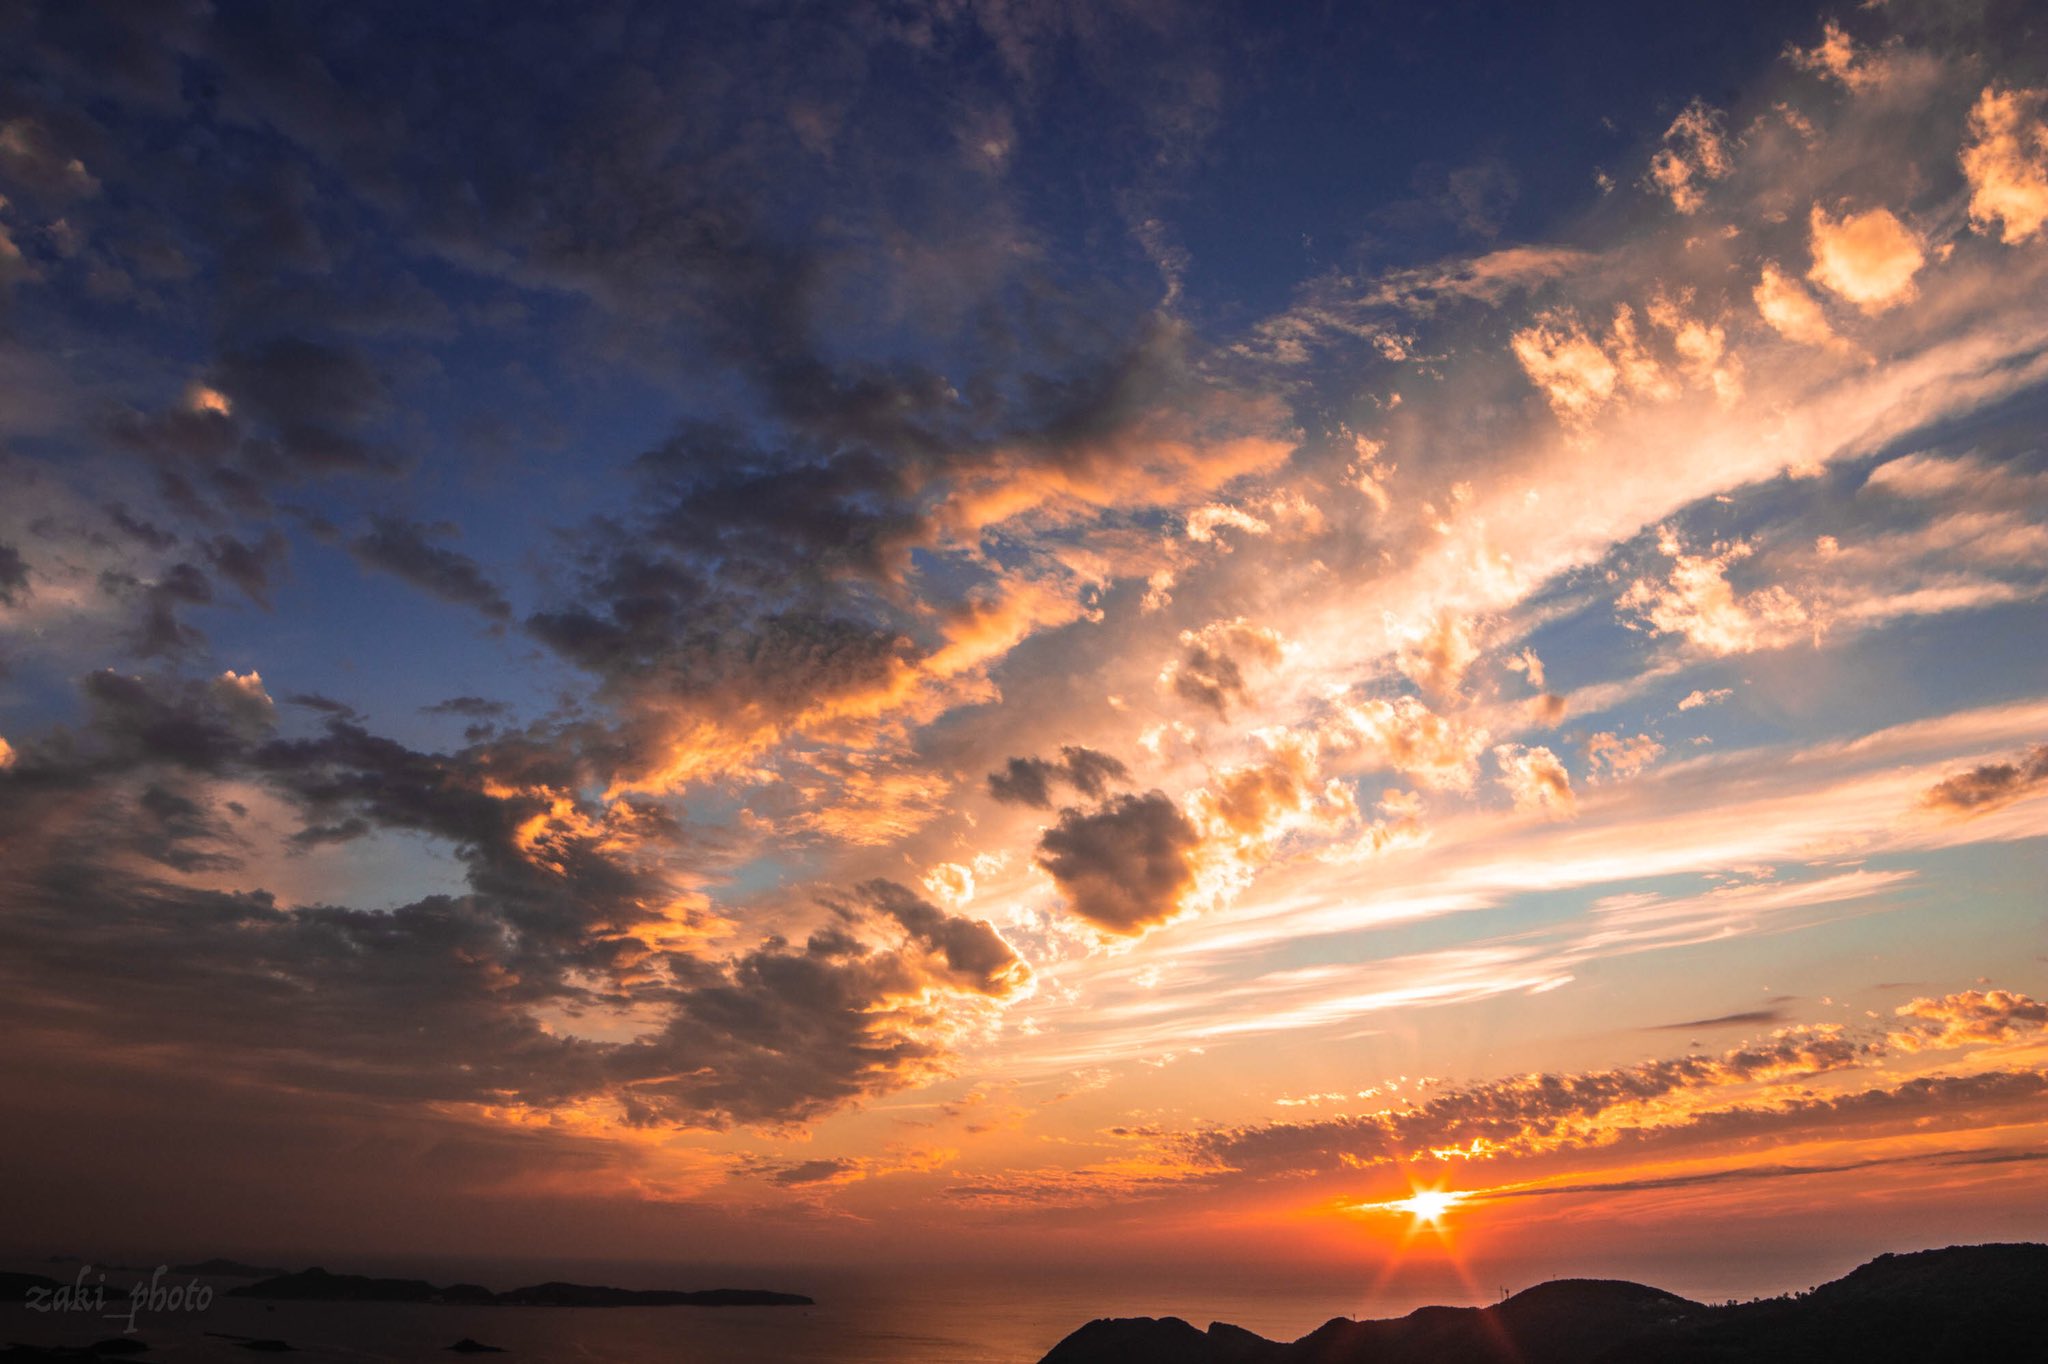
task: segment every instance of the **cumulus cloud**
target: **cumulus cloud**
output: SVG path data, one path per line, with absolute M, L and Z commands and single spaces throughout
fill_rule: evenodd
M 1986 764 L 1944 779 L 1926 792 L 1922 800 L 1928 807 L 1959 815 L 1972 815 L 1985 813 L 2034 794 L 2048 786 L 2048 744 L 2043 744 L 2012 761 Z
M 1821 41 L 1808 50 L 1794 45 L 1788 49 L 1787 55 L 1796 67 L 1825 76 L 1853 91 L 1867 89 L 1885 80 L 1888 68 L 1882 57 L 1859 45 L 1834 19 L 1825 22 Z
M 1841 344 L 1819 303 L 1803 285 L 1783 272 L 1776 263 L 1767 262 L 1752 293 L 1759 313 L 1770 326 L 1789 340 L 1816 347 L 1837 346 Z
M 1706 706 L 1718 704 L 1733 695 L 1732 689 L 1719 688 L 1710 690 L 1702 689 L 1694 689 L 1679 701 L 1678 706 L 1679 711 L 1688 711 Z
M 1926 261 L 1921 238 L 1889 210 L 1881 207 L 1833 218 L 1817 203 L 1810 213 L 1812 264 L 1808 277 L 1866 313 L 1878 313 L 1904 303 L 1915 296 L 1914 278 Z
M 624 800 L 599 806 L 578 791 L 578 763 L 527 735 L 439 755 L 373 735 L 339 711 L 313 737 L 279 738 L 272 699 L 255 673 L 177 680 L 104 672 L 86 679 L 84 727 L 27 744 L 0 773 L 9 910 L 36 950 L 7 963 L 9 1006 L 24 1019 L 57 1007 L 93 1045 L 121 1047 L 145 1038 L 166 1059 L 190 1047 L 245 1077 L 343 1095 L 595 1112 L 616 1123 L 711 1127 L 799 1122 L 939 1073 L 949 1012 L 1027 989 L 1031 971 L 988 923 L 949 914 L 894 883 L 874 880 L 835 900 L 835 921 L 795 946 L 775 936 L 721 955 L 708 945 L 733 931 L 673 874 L 679 829 L 663 809 Z M 458 852 L 469 888 L 378 910 L 317 903 L 286 909 L 270 892 L 214 888 L 264 852 L 247 823 L 252 789 L 303 816 L 303 848 L 397 831 L 424 836 Z M 585 1013 L 632 1017 L 629 1041 L 582 1035 Z
M 1285 641 L 1278 631 L 1237 618 L 1212 622 L 1197 630 L 1181 631 L 1182 656 L 1168 664 L 1160 676 L 1161 683 L 1186 700 L 1225 715 L 1231 703 L 1249 697 L 1247 669 L 1267 669 L 1279 663 L 1285 653 Z
M 1663 754 L 1663 745 L 1649 734 L 1639 734 L 1632 737 L 1623 737 L 1611 731 L 1593 733 L 1586 741 L 1586 755 L 1589 781 L 1595 783 L 1605 780 L 1626 780 L 1638 774 Z
M 1562 421 L 1582 421 L 1592 416 L 1612 398 L 1622 378 L 1622 371 L 1576 319 L 1554 314 L 1535 326 L 1516 332 L 1511 342 L 1516 359 Z
M 1972 226 L 1987 232 L 1996 224 L 2002 241 L 2009 245 L 2034 240 L 2048 222 L 2048 126 L 2040 115 L 2047 91 L 1986 86 L 1969 117 L 1969 141 L 1961 151 L 1961 163 L 1971 191 L 1969 210 Z
M 1056 787 L 1064 785 L 1089 798 L 1101 798 L 1111 782 L 1129 780 L 1128 767 L 1113 756 L 1080 746 L 1063 746 L 1056 761 L 1035 757 L 1011 757 L 1003 768 L 987 776 L 987 790 L 998 801 L 1047 809 L 1053 805 Z
M 1646 183 L 1666 194 L 1677 211 L 1688 215 L 1696 213 L 1705 203 L 1706 183 L 1727 177 L 1734 167 L 1721 112 L 1696 99 L 1679 114 L 1663 135 L 1663 146 L 1651 160 Z
M 1617 606 L 1633 615 L 1640 627 L 1659 634 L 1677 634 L 1707 654 L 1724 655 L 1785 646 L 1806 635 L 1812 624 L 1810 609 L 1786 588 L 1774 583 L 1743 594 L 1727 579 L 1730 568 L 1753 553 L 1754 547 L 1746 542 L 1718 546 L 1705 555 L 1688 552 L 1675 533 L 1667 528 L 1659 531 L 1659 549 L 1672 562 L 1666 578 L 1638 577 L 1618 599 Z
M 1401 649 L 1396 659 L 1401 671 L 1426 691 L 1438 697 L 1455 696 L 1468 670 L 1481 654 L 1470 622 L 1453 612 L 1440 612 L 1419 637 Z M 1539 662 L 1532 679 L 1534 685 L 1541 687 L 1541 666 Z
M 1376 764 L 1395 769 L 1431 789 L 1470 790 L 1475 780 L 1477 763 L 1491 741 L 1488 731 L 1451 715 L 1440 714 L 1412 696 L 1396 698 L 1337 699 L 1317 735 L 1326 755 L 1334 760 L 1348 758 L 1362 764 Z
M 1935 998 L 1919 997 L 1897 1008 L 1894 1015 L 1908 1022 L 1888 1036 L 1890 1044 L 1909 1051 L 1940 1050 L 1997 1044 L 2040 1035 L 2048 1028 L 2048 1003 L 2034 1000 L 2024 994 L 2000 989 L 1981 991 L 1974 989 Z
M 1069 911 L 1107 933 L 1130 936 L 1179 915 L 1194 887 L 1200 831 L 1176 803 L 1161 791 L 1121 795 L 1094 809 L 1068 808 L 1040 838 L 1036 860 L 1058 885 Z
M 996 997 L 1011 995 L 1029 981 L 1032 971 L 988 922 L 949 915 L 893 881 L 879 880 L 864 884 L 859 890 L 872 905 L 901 925 L 911 940 L 933 954 L 931 969 L 936 978 L 958 988 Z
M 1270 1177 L 1351 1170 L 1426 1158 L 1481 1160 L 1608 1144 L 1659 1126 L 1656 1103 L 1677 1096 L 1710 1096 L 1766 1081 L 1819 1075 L 1856 1066 L 1867 1058 L 1867 1049 L 1835 1028 L 1790 1027 L 1715 1056 L 1691 1056 L 1607 1070 L 1523 1075 L 1446 1089 L 1413 1104 L 1361 1115 L 1298 1123 L 1276 1122 L 1186 1135 L 1177 1140 L 1192 1160 L 1243 1174 Z
M 509 620 L 512 607 L 478 562 L 438 541 L 455 532 L 453 526 L 429 527 L 395 517 L 378 517 L 370 530 L 352 541 L 349 549 L 361 563 L 390 573 L 438 598 L 471 608 L 494 620 Z
M 1575 809 L 1575 799 L 1567 772 L 1558 756 L 1546 747 L 1503 744 L 1492 750 L 1500 769 L 1497 781 L 1511 794 L 1516 810 L 1539 810 L 1554 818 L 1571 816 Z

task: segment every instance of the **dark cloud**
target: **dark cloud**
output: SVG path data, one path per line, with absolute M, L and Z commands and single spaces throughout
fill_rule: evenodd
M 110 596 L 132 600 L 138 608 L 130 636 L 130 647 L 137 656 L 146 659 L 178 655 L 198 649 L 204 642 L 204 635 L 180 616 L 180 608 L 210 604 L 214 599 L 212 584 L 205 574 L 189 562 L 177 562 L 162 571 L 153 581 L 144 582 L 126 574 L 110 572 L 102 576 L 100 588 Z
M 1113 756 L 1079 746 L 1062 746 L 1058 760 L 1029 757 L 1010 757 L 1003 769 L 988 774 L 987 789 L 1000 802 L 1043 808 L 1052 807 L 1055 787 L 1063 784 L 1090 798 L 1101 798 L 1110 782 L 1128 780 L 1129 772 L 1125 765 Z
M 181 680 L 101 672 L 86 679 L 84 724 L 24 743 L 0 776 L 0 887 L 25 950 L 0 967 L 12 1020 L 56 1021 L 97 1047 L 149 1046 L 165 1066 L 191 1064 L 309 1090 L 363 1097 L 537 1106 L 599 1101 L 631 1123 L 709 1127 L 800 1122 L 936 1074 L 946 1063 L 941 1024 L 951 1006 L 1014 994 L 1030 972 L 988 923 L 951 916 L 895 883 L 874 881 L 835 901 L 838 920 L 795 946 L 776 936 L 721 956 L 672 944 L 707 939 L 668 872 L 689 837 L 660 807 L 626 800 L 601 807 L 576 794 L 585 774 L 566 743 L 523 735 L 449 753 L 426 753 L 368 732 L 336 703 L 304 697 L 330 717 L 313 737 L 278 738 L 271 704 L 253 675 Z M 221 797 L 221 781 L 259 785 L 304 814 L 290 845 L 300 851 L 395 830 L 428 836 L 453 850 L 470 888 L 379 911 L 316 903 L 283 911 L 267 892 L 208 890 L 164 875 L 241 875 L 251 849 L 237 826 L 248 807 Z M 576 1037 L 573 1019 L 618 1008 L 666 1022 L 630 1043 Z
M 1201 630 L 1182 633 L 1183 655 L 1168 669 L 1167 678 L 1177 696 L 1226 715 L 1230 704 L 1249 695 L 1245 669 L 1250 666 L 1271 666 L 1281 658 L 1280 640 L 1273 631 L 1238 620 L 1215 622 Z
M 929 950 L 935 958 L 935 973 L 956 987 L 991 996 L 1009 995 L 1030 978 L 1030 970 L 988 922 L 949 915 L 900 885 L 883 879 L 862 884 L 860 891 L 876 909 L 895 920 L 910 936 L 911 940 Z
M 497 719 L 508 715 L 512 708 L 508 703 L 475 696 L 457 696 L 423 708 L 423 713 L 454 715 L 472 719 Z
M 858 1161 L 843 1157 L 816 1159 L 794 1163 L 774 1169 L 766 1176 L 771 1183 L 786 1187 L 797 1187 L 831 1181 L 859 1171 L 862 1167 Z
M 1787 1015 L 1781 1008 L 1756 1011 L 1747 1011 L 1691 1021 L 1649 1026 L 1647 1031 L 1681 1031 L 1745 1025 L 1772 1025 L 1786 1021 Z
M 361 355 L 326 343 L 288 336 L 222 356 L 213 375 L 213 385 L 233 401 L 237 414 L 246 413 L 269 428 L 272 440 L 246 445 L 244 455 L 258 472 L 281 477 L 395 469 L 396 458 L 366 440 L 367 428 L 385 412 L 389 396 L 384 381 Z
M 2012 762 L 1986 764 L 1945 779 L 1928 790 L 1922 800 L 1929 807 L 1960 815 L 1973 815 L 1987 812 L 2032 794 L 2048 784 L 2048 744 L 2042 744 Z
M 505 621 L 511 617 L 511 604 L 476 561 L 438 541 L 455 532 L 452 526 L 424 526 L 398 517 L 380 516 L 374 520 L 371 529 L 350 542 L 350 551 L 362 564 L 388 572 L 440 599 L 476 610 L 494 620 Z
M 109 521 L 126 536 L 148 549 L 166 551 L 179 543 L 179 537 L 175 534 L 134 515 L 123 504 L 113 503 L 105 508 Z
M 254 541 L 245 541 L 230 535 L 217 536 L 206 545 L 207 560 L 217 573 L 238 588 L 252 601 L 266 608 L 271 604 L 271 585 L 288 558 L 288 544 L 281 532 L 272 527 Z
M 15 606 L 28 591 L 29 569 L 25 560 L 13 546 L 0 543 L 0 604 Z
M 1195 880 L 1194 854 L 1201 841 L 1199 831 L 1171 798 L 1157 790 L 1140 796 L 1124 794 L 1094 809 L 1068 808 L 1041 837 L 1036 860 L 1054 879 L 1072 912 L 1104 931 L 1129 935 L 1177 915 Z

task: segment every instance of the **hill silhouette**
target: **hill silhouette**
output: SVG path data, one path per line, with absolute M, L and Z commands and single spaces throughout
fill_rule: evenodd
M 2048 1245 L 2011 1244 L 1958 1247 L 1881 1257 L 1809 1293 L 1712 1307 L 1643 1285 L 1612 1280 L 1563 1280 L 1545 1283 L 1486 1308 L 1428 1307 L 1391 1321 L 1334 1320 L 1295 1342 L 1275 1342 L 1220 1322 L 1203 1331 L 1178 1318 L 1124 1318 L 1092 1321 L 1056 1345 L 1040 1364 L 1738 1364 L 1911 1364 L 2037 1358 L 2048 1348 Z

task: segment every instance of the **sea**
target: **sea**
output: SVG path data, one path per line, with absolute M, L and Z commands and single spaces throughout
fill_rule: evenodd
M 85 1280 L 105 1272 L 104 1310 L 36 1311 L 25 1302 L 0 1305 L 0 1341 L 80 1347 L 123 1334 L 148 1346 L 149 1361 L 248 1363 L 271 1355 L 246 1348 L 249 1341 L 285 1341 L 292 1364 L 452 1361 L 448 1346 L 464 1338 L 502 1348 L 508 1364 L 1034 1364 L 1067 1335 L 1097 1316 L 1179 1316 L 1200 1327 L 1223 1320 L 1280 1341 L 1295 1339 L 1335 1317 L 1385 1318 L 1431 1304 L 1476 1305 L 1496 1299 L 1500 1290 L 1463 1275 L 1418 1275 L 1390 1284 L 1356 1272 L 1275 1276 L 1216 1271 L 1135 1276 L 1106 1271 L 1030 1274 L 978 1270 L 872 1273 L 846 1269 L 666 1273 L 660 1286 L 761 1288 L 811 1295 L 817 1305 L 805 1307 L 564 1308 L 260 1301 L 226 1293 L 248 1280 L 165 1274 L 157 1283 L 184 1288 L 189 1300 L 130 1310 L 129 1285 L 150 1272 L 94 1267 Z M 74 1282 L 79 1265 L 12 1262 L 7 1267 Z M 645 1274 L 593 1274 L 587 1269 L 573 1280 L 648 1287 Z M 476 1280 L 505 1289 L 496 1274 Z

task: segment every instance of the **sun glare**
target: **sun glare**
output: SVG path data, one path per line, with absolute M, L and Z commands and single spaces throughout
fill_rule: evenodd
M 1445 1215 L 1462 1201 L 1462 1194 L 1440 1190 L 1421 1190 L 1409 1198 L 1390 1202 L 1384 1205 L 1389 1209 L 1407 1212 L 1419 1223 L 1425 1223 L 1433 1226 L 1439 1224 Z

